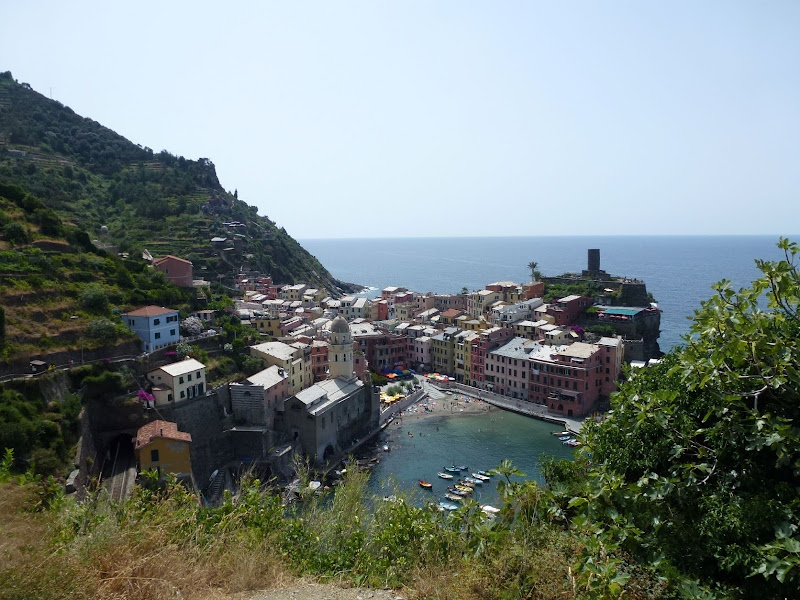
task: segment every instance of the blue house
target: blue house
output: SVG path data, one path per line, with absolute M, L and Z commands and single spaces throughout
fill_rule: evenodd
M 128 326 L 142 339 L 144 351 L 148 353 L 165 346 L 178 343 L 180 335 L 178 310 L 155 306 L 147 306 L 122 315 L 124 323 Z

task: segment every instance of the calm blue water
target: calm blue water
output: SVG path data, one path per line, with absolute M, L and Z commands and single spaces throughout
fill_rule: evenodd
M 688 319 L 701 301 L 713 295 L 712 284 L 724 278 L 732 281 L 737 288 L 747 285 L 759 274 L 753 262 L 757 258 L 777 260 L 783 257 L 775 246 L 779 236 L 581 236 L 577 237 L 523 237 L 302 240 L 303 244 L 336 278 L 380 289 L 392 285 L 403 286 L 418 292 L 458 293 L 462 287 L 477 289 L 497 280 L 527 281 L 531 278 L 526 264 L 535 260 L 545 275 L 556 275 L 566 272 L 578 272 L 587 267 L 587 248 L 600 248 L 601 268 L 611 274 L 643 279 L 662 310 L 660 347 L 665 352 L 680 343 L 689 326 Z
M 509 459 L 526 477 L 541 480 L 538 464 L 541 454 L 562 458 L 571 458 L 573 451 L 549 433 L 560 427 L 508 412 L 497 410 L 489 413 L 431 417 L 414 421 L 406 419 L 402 426 L 392 423 L 386 430 L 385 438 L 392 451 L 380 455 L 381 461 L 371 473 L 370 488 L 380 495 L 389 494 L 398 489 L 411 494 L 419 500 L 441 500 L 451 482 L 438 478 L 437 474 L 446 465 L 456 464 L 468 466 L 470 471 L 487 470 L 497 467 L 503 459 Z M 477 487 L 473 497 L 484 504 L 498 504 L 496 486 L 498 476 L 494 476 L 491 481 Z M 432 482 L 433 491 L 424 491 L 417 485 L 420 479 Z

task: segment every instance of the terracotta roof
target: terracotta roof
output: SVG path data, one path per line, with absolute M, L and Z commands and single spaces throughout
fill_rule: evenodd
M 191 442 L 192 439 L 189 433 L 179 431 L 176 423 L 160 420 L 155 420 L 141 427 L 137 432 L 135 444 L 135 448 L 138 449 L 147 445 L 157 438 L 161 438 L 168 439 Z
M 192 265 L 191 261 L 172 255 L 167 255 L 167 256 L 155 259 L 154 258 L 153 264 L 157 265 L 169 259 L 175 260 Z
M 167 308 L 152 305 L 134 310 L 124 314 L 127 316 L 146 316 L 144 317 L 158 316 L 164 314 L 173 313 L 178 311 L 174 309 Z
M 452 309 L 448 309 L 441 313 L 441 316 L 445 318 L 454 318 L 464 314 L 462 310 L 454 309 L 450 308 Z

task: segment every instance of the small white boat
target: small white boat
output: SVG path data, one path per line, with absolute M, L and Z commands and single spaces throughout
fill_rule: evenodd
M 550 433 L 554 436 L 558 436 L 571 435 L 571 432 L 566 430 L 562 431 L 554 431 Z
M 500 509 L 490 505 L 484 505 L 481 507 L 483 511 L 484 512 L 489 515 L 494 515 L 499 513 Z
M 449 502 L 441 501 L 438 503 L 438 507 L 443 510 L 452 511 L 457 509 L 458 505 L 452 502 Z
M 387 445 L 383 445 L 382 449 L 383 449 L 384 452 L 388 452 L 390 451 L 390 447 Z
M 479 473 L 473 473 L 471 474 L 472 478 L 482 481 L 489 481 L 490 477 L 482 475 Z
M 439 478 L 446 479 L 452 479 L 454 478 L 452 474 L 440 472 L 437 474 Z

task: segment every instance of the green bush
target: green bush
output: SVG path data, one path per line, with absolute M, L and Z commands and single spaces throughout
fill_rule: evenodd
M 80 300 L 82 307 L 86 310 L 95 314 L 108 314 L 110 304 L 107 293 L 101 285 L 97 284 L 90 284 L 84 288 L 80 295 Z
M 97 319 L 89 322 L 86 332 L 88 337 L 96 341 L 103 341 L 111 343 L 117 340 L 117 325 L 108 319 Z
M 6 240 L 13 245 L 18 245 L 27 243 L 31 239 L 27 230 L 21 223 L 12 222 L 3 227 L 3 235 Z

